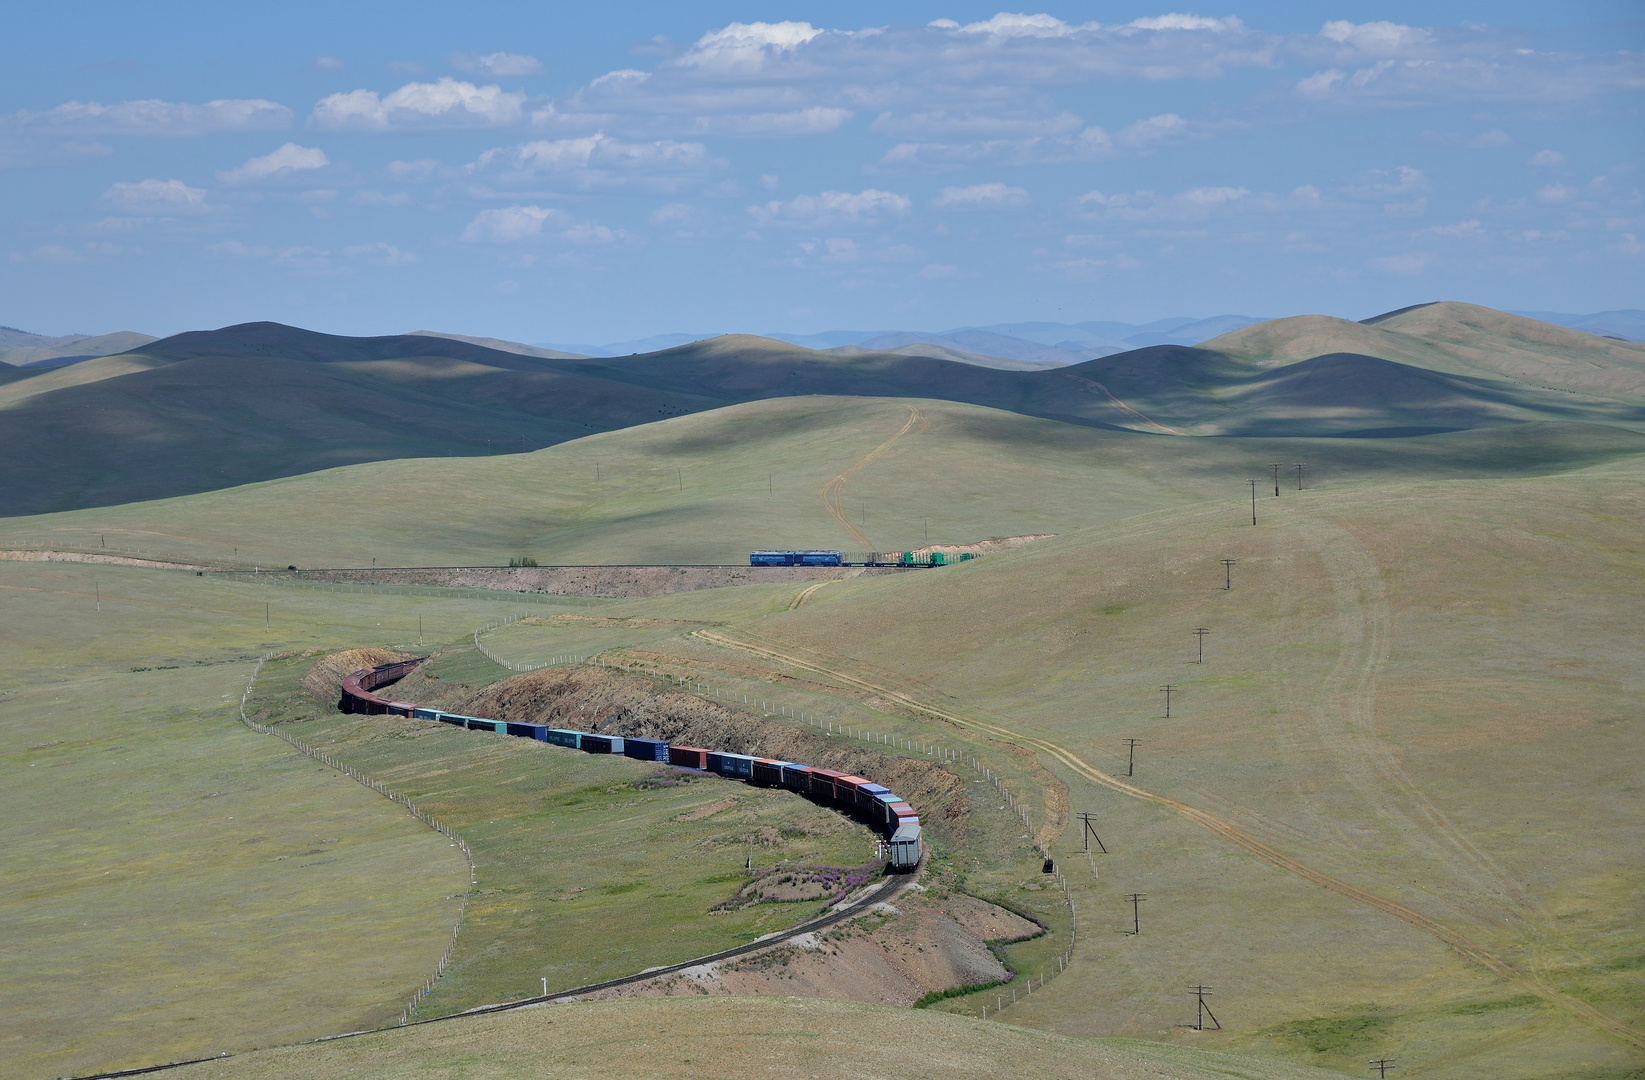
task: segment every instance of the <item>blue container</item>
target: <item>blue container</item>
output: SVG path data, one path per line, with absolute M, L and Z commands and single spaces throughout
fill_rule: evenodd
M 417 719 L 432 721 L 437 720 L 439 716 L 438 710 L 424 707 L 418 707 L 413 709 L 412 716 Z
M 467 718 L 458 714 L 442 713 L 437 713 L 437 718 L 439 722 L 465 728 Z
M 542 737 L 546 730 L 546 726 L 526 723 L 509 722 L 506 726 L 507 734 L 514 736 L 528 738 L 540 741 L 547 741 Z
M 669 758 L 669 744 L 662 740 L 629 737 L 623 739 L 623 748 L 622 753 L 626 756 L 637 760 L 667 762 Z
M 585 752 L 599 754 L 624 754 L 624 741 L 622 737 L 605 736 L 589 733 L 582 733 L 579 747 Z
M 546 741 L 553 745 L 576 749 L 580 749 L 582 733 L 578 731 L 566 729 L 546 729 Z

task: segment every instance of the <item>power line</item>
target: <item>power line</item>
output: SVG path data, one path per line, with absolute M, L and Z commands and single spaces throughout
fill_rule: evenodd
M 1125 895 L 1124 900 L 1133 904 L 1133 930 L 1128 933 L 1132 936 L 1140 935 L 1140 903 L 1148 899 L 1146 894 L 1134 893 Z
M 1203 642 L 1205 637 L 1211 630 L 1205 627 L 1196 627 L 1191 631 L 1197 637 L 1198 653 L 1196 663 L 1203 663 Z
M 1284 463 L 1269 463 L 1273 474 L 1275 498 L 1280 495 L 1280 490 L 1278 476 L 1279 470 L 1284 467 Z
M 1106 854 L 1106 849 L 1097 833 L 1092 819 L 1094 815 L 1087 812 L 1082 812 L 1077 815 L 1082 822 L 1082 833 L 1083 851 L 1089 852 L 1091 839 L 1096 840 L 1099 851 Z
M 1255 491 L 1258 481 L 1254 479 L 1248 479 L 1248 483 L 1251 491 L 1252 525 L 1257 526 L 1256 501 Z
M 1385 1078 L 1388 1070 L 1398 1067 L 1394 1064 L 1394 1059 L 1373 1059 L 1369 1061 L 1370 1067 L 1378 1071 L 1379 1077 Z
M 1167 684 L 1160 687 L 1160 692 L 1164 693 L 1166 702 L 1165 709 L 1165 718 L 1170 718 L 1171 714 L 1171 695 L 1179 689 L 1173 684 Z
M 1298 477 L 1298 491 L 1303 490 L 1303 472 L 1308 464 L 1298 462 L 1293 466 L 1297 469 Z
M 1142 740 L 1138 738 L 1127 738 L 1123 740 L 1128 745 L 1128 763 L 1127 776 L 1130 777 L 1134 775 L 1134 756 L 1135 746 L 1139 744 Z
M 1237 563 L 1237 559 L 1226 558 L 1221 561 L 1225 568 L 1225 590 L 1231 590 L 1231 569 Z
M 1216 1030 L 1221 1030 L 1220 1024 L 1205 1002 L 1205 998 L 1212 995 L 1212 988 L 1202 985 L 1189 986 L 1190 991 L 1196 994 L 1198 1009 L 1195 1030 L 1204 1030 L 1204 1018 L 1210 1018 Z

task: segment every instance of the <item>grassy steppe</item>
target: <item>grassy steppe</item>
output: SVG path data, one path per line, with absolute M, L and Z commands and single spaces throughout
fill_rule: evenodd
M 845 485 L 839 508 L 878 550 L 904 550 L 930 542 L 958 543 L 987 537 L 1065 531 L 1203 500 L 1244 495 L 1246 477 L 1268 477 L 1268 462 L 1307 462 L 1306 485 L 1332 486 L 1406 479 L 1535 475 L 1645 451 L 1645 434 L 1593 424 L 1534 424 L 1408 439 L 1191 439 L 1096 430 L 963 404 L 879 399 L 786 398 L 741 405 L 595 436 L 523 456 L 378 462 L 158 502 L 0 520 L 0 546 L 39 543 L 246 566 L 499 565 L 522 553 L 547 563 L 736 563 L 761 546 L 855 548 L 858 543 L 824 508 L 820 488 L 898 431 L 916 406 L 929 426 L 907 435 Z
M 989 1080 L 1005 1075 L 1089 1078 L 1093 1080 L 1326 1080 L 1348 1074 L 1183 1047 L 1169 1047 L 1124 1040 L 1084 1040 L 942 1014 L 833 1001 L 748 997 L 695 999 L 655 998 L 558 1006 L 450 1022 L 316 1046 L 278 1050 L 186 1068 L 177 1074 L 182 1080 L 252 1077 L 279 1080 L 459 1075 L 474 1080 L 517 1078 L 699 1078 L 723 1080 L 790 1075 Z
M 444 950 L 468 868 L 457 852 L 395 805 L 238 723 L 237 706 L 259 652 L 291 643 L 330 647 L 414 641 L 419 613 L 429 633 L 460 634 L 504 608 L 494 601 L 348 596 L 249 587 L 180 574 L 110 567 L 0 563 L 0 815 L 8 858 L 0 862 L 0 933 L 7 977 L 0 981 L 0 1054 L 7 1076 L 56 1076 L 280 1043 L 392 1020 Z M 272 598 L 272 631 L 264 627 L 264 600 Z

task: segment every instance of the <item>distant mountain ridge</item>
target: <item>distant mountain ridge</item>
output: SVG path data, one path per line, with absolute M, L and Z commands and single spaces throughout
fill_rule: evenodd
M 0 364 L 18 367 L 27 365 L 56 366 L 85 359 L 125 352 L 156 340 L 153 336 L 130 331 L 123 331 L 97 336 L 74 334 L 53 337 L 34 334 L 11 327 L 0 326 Z
M 933 332 L 880 330 L 860 331 L 841 330 L 810 334 L 768 333 L 760 336 L 821 351 L 895 351 L 910 355 L 924 355 L 995 367 L 1020 368 L 1022 364 L 999 365 L 1000 360 L 1024 362 L 1031 368 L 1069 365 L 1142 347 L 1164 344 L 1191 345 L 1264 319 L 1240 315 L 1223 315 L 1207 318 L 1173 317 L 1142 324 L 1108 321 L 1074 323 L 1024 322 L 965 327 Z M 537 347 L 601 357 L 636 355 L 686 345 L 715 336 L 674 333 L 601 345 L 584 343 L 542 343 Z

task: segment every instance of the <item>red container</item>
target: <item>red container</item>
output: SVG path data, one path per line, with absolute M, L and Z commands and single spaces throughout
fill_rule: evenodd
M 681 767 L 707 770 L 707 756 L 709 752 L 705 749 L 686 746 L 670 745 L 668 749 L 670 764 Z

